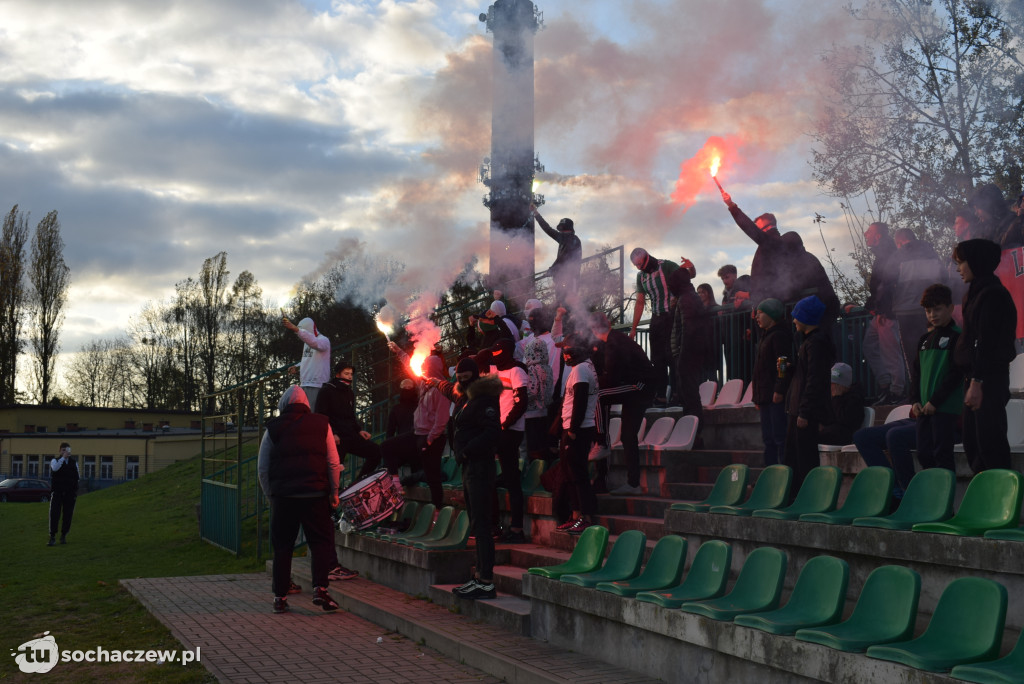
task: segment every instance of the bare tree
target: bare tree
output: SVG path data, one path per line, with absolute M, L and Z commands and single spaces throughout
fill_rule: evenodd
M 182 384 L 182 409 L 193 410 L 196 406 L 198 387 L 196 380 L 196 361 L 198 353 L 199 322 L 198 317 L 198 286 L 194 279 L 188 278 L 175 284 L 176 293 L 173 303 L 166 313 L 168 323 L 173 325 L 171 342 Z
M 39 394 L 39 404 L 46 405 L 52 395 L 56 357 L 60 349 L 59 338 L 70 281 L 70 268 L 66 265 L 63 255 L 64 244 L 60 231 L 60 223 L 56 211 L 51 211 L 38 224 L 32 241 L 29 277 L 32 286 L 31 299 L 31 312 L 32 324 L 31 343 L 34 354 L 33 375 Z
M 200 325 L 200 335 L 198 347 L 199 358 L 202 364 L 205 378 L 207 395 L 212 395 L 216 387 L 216 373 L 218 357 L 220 353 L 220 336 L 227 309 L 226 293 L 228 286 L 227 252 L 221 252 L 205 260 L 201 269 L 198 282 L 198 318 Z M 207 406 L 207 411 L 212 413 L 215 404 L 211 398 Z
M 816 122 L 812 165 L 815 178 L 831 195 L 846 199 L 872 193 L 881 217 L 895 225 L 907 227 L 938 244 L 950 239 L 953 211 L 962 206 L 977 182 L 1001 179 L 1007 167 L 1020 168 L 1023 145 L 1021 115 L 1024 110 L 1024 71 L 1018 56 L 1022 47 L 1020 14 L 1003 3 L 968 0 L 864 0 L 849 11 L 869 27 L 867 43 L 856 47 L 838 47 L 824 56 L 833 78 L 829 102 Z M 1019 175 L 1004 190 L 1019 190 Z
M 18 205 L 14 205 L 4 218 L 0 246 L 0 403 L 9 404 L 15 402 L 15 381 L 17 369 L 17 360 L 23 344 L 20 335 L 25 312 L 24 263 L 25 246 L 28 238 L 28 216 L 18 211 Z
M 64 376 L 67 387 L 67 395 L 77 404 L 86 406 L 123 408 L 130 407 L 129 396 L 131 380 L 130 355 L 130 342 L 124 338 L 95 340 L 83 346 L 68 363 Z

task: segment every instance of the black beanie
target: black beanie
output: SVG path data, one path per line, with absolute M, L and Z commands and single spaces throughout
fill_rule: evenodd
M 475 360 L 469 356 L 459 361 L 456 367 L 456 373 L 471 372 L 475 378 L 479 374 L 479 368 Z

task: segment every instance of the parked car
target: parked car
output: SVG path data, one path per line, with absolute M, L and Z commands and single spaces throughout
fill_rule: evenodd
M 49 501 L 51 490 L 50 484 L 46 480 L 30 478 L 10 478 L 0 482 L 0 502 L 15 501 Z

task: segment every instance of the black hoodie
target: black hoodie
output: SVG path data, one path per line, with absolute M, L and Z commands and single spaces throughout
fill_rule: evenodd
M 968 262 L 973 276 L 963 303 L 964 327 L 954 350 L 954 362 L 967 378 L 982 380 L 995 376 L 1007 376 L 1008 365 L 1016 356 L 1015 341 L 1017 313 L 1012 297 L 994 273 L 1000 262 L 1002 252 L 998 244 L 986 239 L 971 239 L 958 244 L 954 253 L 960 260 Z

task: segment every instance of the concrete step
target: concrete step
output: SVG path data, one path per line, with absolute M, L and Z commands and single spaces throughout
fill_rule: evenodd
M 705 449 L 680 453 L 664 460 L 665 478 L 667 482 L 698 482 L 700 477 L 699 468 L 721 468 L 734 463 L 746 464 L 750 467 L 763 467 L 763 452 L 754 450 L 727 450 Z
M 618 515 L 630 515 L 663 519 L 665 512 L 674 501 L 670 499 L 657 496 L 646 495 L 636 496 L 616 496 L 608 494 L 597 496 L 599 514 Z
M 461 585 L 455 584 L 431 585 L 428 591 L 428 598 L 434 603 L 450 610 L 487 624 L 496 626 L 513 633 L 525 636 L 531 635 L 530 620 L 530 601 L 521 597 L 521 588 L 518 595 L 512 595 L 498 590 L 497 598 L 486 600 L 467 600 L 459 599 L 452 593 L 452 589 Z

